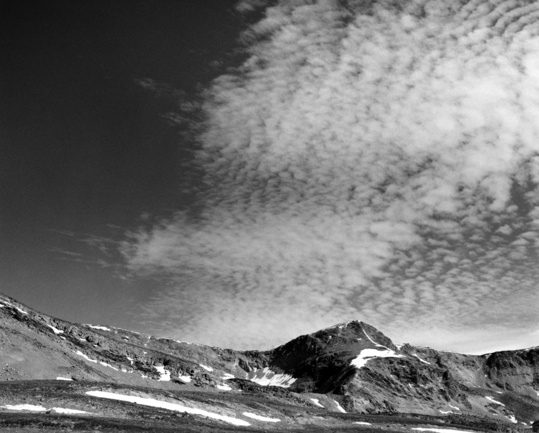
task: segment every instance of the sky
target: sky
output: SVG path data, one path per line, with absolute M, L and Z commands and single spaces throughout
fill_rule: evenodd
M 471 354 L 539 345 L 537 249 L 539 241 L 539 4 L 516 0 L 393 0 L 88 1 L 84 3 L 59 0 L 18 2 L 11 0 L 2 5 L 0 129 L 2 133 L 0 233 L 0 291 L 45 312 L 71 321 L 108 324 L 187 341 L 240 349 L 270 349 L 297 336 L 352 319 L 371 323 L 395 341 Z

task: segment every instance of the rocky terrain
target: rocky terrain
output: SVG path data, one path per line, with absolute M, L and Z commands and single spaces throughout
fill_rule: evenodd
M 46 315 L 0 294 L 0 431 L 5 432 L 63 431 L 183 431 L 187 432 L 256 431 L 504 431 L 531 430 L 532 423 L 539 418 L 539 347 L 516 351 L 505 351 L 479 356 L 465 355 L 406 345 L 396 345 L 376 328 L 356 320 L 300 337 L 270 351 L 237 351 L 154 337 L 108 326 L 70 323 Z

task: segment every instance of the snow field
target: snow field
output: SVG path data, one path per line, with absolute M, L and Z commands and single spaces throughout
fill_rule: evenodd
M 355 366 L 357 368 L 361 368 L 365 366 L 368 361 L 375 358 L 398 357 L 404 357 L 404 355 L 399 355 L 392 350 L 376 342 L 363 330 L 364 334 L 370 342 L 371 342 L 376 346 L 386 350 L 370 349 L 363 349 L 354 360 L 351 361 L 351 365 Z M 423 362 L 428 363 L 426 361 L 419 359 Z
M 267 367 L 257 370 L 253 372 L 248 372 L 247 379 L 260 385 L 265 386 L 276 386 L 286 388 L 290 387 L 296 380 L 293 376 L 286 374 L 279 374 L 274 372 Z
M 147 406 L 160 408 L 173 411 L 184 412 L 192 414 L 204 416 L 208 418 L 220 420 L 237 426 L 250 426 L 250 423 L 237 418 L 210 412 L 200 409 L 187 407 L 179 404 L 162 401 L 150 398 L 146 398 L 115 393 L 103 391 L 87 391 L 86 394 L 94 397 L 103 398 L 129 402 Z
M 404 356 L 396 354 L 393 350 L 385 348 L 387 350 L 367 349 L 363 349 L 355 359 L 351 361 L 351 365 L 355 366 L 357 368 L 361 368 L 365 366 L 367 362 L 373 359 L 378 358 L 394 357 L 399 358 Z
M 0 406 L 0 408 L 10 410 L 24 411 L 37 412 L 44 412 L 51 411 L 55 413 L 64 414 L 91 414 L 90 412 L 74 409 L 54 407 L 49 409 L 43 406 L 28 404 L 21 404 L 17 405 L 10 405 Z

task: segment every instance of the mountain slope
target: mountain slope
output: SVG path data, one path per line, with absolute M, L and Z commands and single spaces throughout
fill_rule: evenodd
M 472 413 L 513 422 L 517 421 L 529 423 L 539 417 L 538 405 L 539 387 L 539 348 L 517 351 L 499 352 L 482 356 L 464 355 L 405 345 L 398 347 L 387 337 L 370 325 L 354 321 L 300 337 L 272 351 L 269 356 L 270 368 L 292 376 L 296 379 L 290 389 L 297 392 L 333 393 L 346 411 L 360 412 L 419 413 L 432 415 Z M 520 410 L 522 399 L 526 400 L 526 410 Z
M 15 381 L 43 381 L 39 392 L 53 396 L 64 395 L 73 410 L 89 412 L 96 399 L 115 394 L 123 395 L 124 403 L 108 403 L 114 407 L 124 408 L 142 395 L 148 401 L 169 401 L 170 410 L 184 413 L 197 410 L 205 420 L 213 412 L 255 425 L 273 423 L 267 419 L 279 419 L 280 426 L 341 425 L 338 417 L 364 414 L 381 414 L 385 417 L 412 413 L 424 421 L 428 419 L 469 425 L 512 426 L 528 426 L 539 417 L 539 348 L 499 352 L 480 356 L 451 353 L 407 345 L 397 346 L 387 336 L 368 324 L 356 321 L 345 323 L 300 337 L 270 351 L 236 351 L 153 337 L 113 327 L 77 324 L 50 317 L 21 304 L 12 298 L 0 295 L 0 381 L 4 383 L 4 397 L 11 392 L 14 397 L 0 399 L 0 410 L 6 414 L 26 410 L 13 408 L 11 402 L 17 399 L 22 407 L 41 407 L 49 413 L 55 408 L 50 401 L 46 407 L 37 400 L 24 395 L 25 386 L 5 388 L 6 384 Z M 257 402 L 254 419 L 248 419 L 253 410 L 249 402 Z M 109 409 L 109 414 L 126 417 L 125 412 Z M 226 423 L 220 417 L 209 423 Z

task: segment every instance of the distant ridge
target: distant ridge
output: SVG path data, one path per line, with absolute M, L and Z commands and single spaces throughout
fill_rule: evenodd
M 512 425 L 529 425 L 539 417 L 539 348 L 497 352 L 481 356 L 457 354 L 408 345 L 397 346 L 384 334 L 369 324 L 359 321 L 351 321 L 298 337 L 283 345 L 268 351 L 238 351 L 159 338 L 109 326 L 71 323 L 36 311 L 7 296 L 0 295 L 0 339 L 3 349 L 0 353 L 0 381 L 43 380 L 102 383 L 174 391 L 182 390 L 240 393 L 258 388 L 290 403 L 322 408 L 331 412 L 417 414 L 436 416 L 459 416 L 478 417 Z

